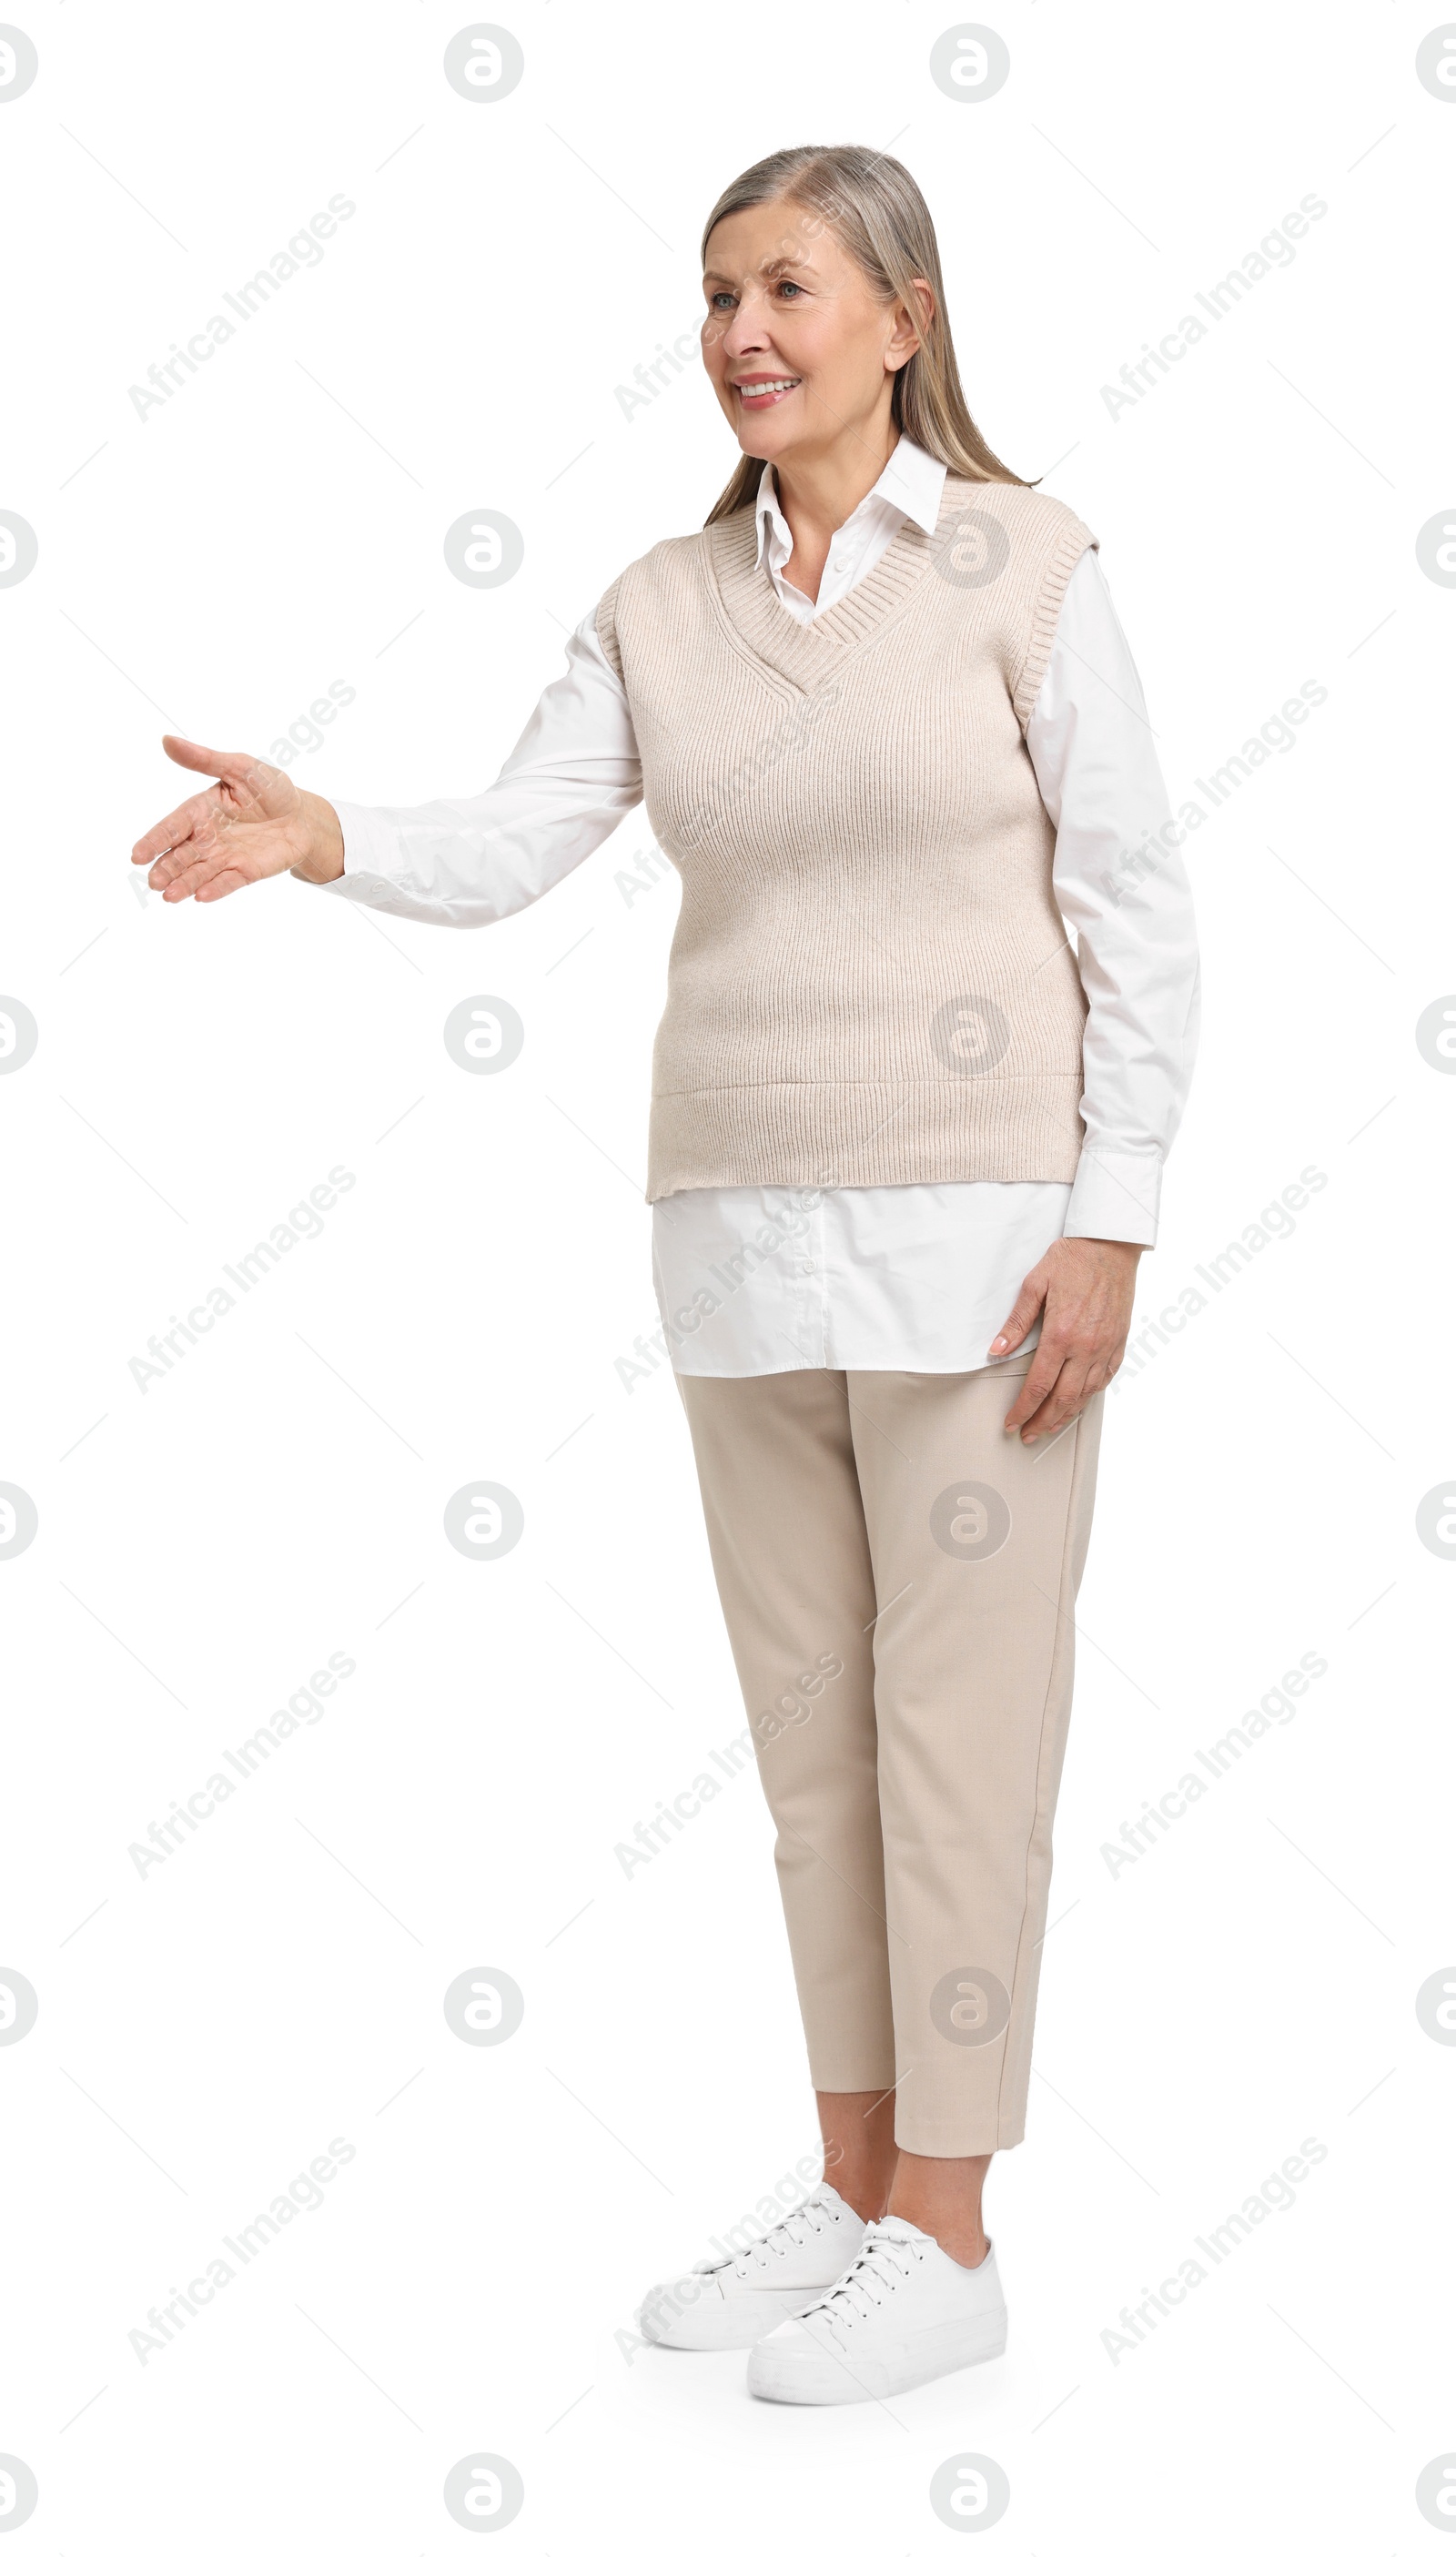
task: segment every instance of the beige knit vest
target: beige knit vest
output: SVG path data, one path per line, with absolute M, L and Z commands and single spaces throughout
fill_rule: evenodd
M 936 533 L 905 523 L 869 576 L 811 624 L 793 618 L 757 563 L 753 509 L 657 546 L 619 575 L 596 609 L 597 636 L 623 682 L 642 760 L 645 806 L 658 841 L 682 875 L 682 900 L 654 1056 L 647 1197 L 722 1185 L 854 1186 L 959 1180 L 1071 1180 L 1080 1154 L 1084 991 L 1050 887 L 1054 834 L 1025 745 L 1025 729 L 1045 672 L 1067 578 L 1095 535 L 1060 501 L 1021 486 L 947 477 Z

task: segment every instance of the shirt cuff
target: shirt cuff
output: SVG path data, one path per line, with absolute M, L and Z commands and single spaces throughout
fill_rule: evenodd
M 1120 1241 L 1150 1247 L 1156 1241 L 1162 1160 L 1157 1154 L 1083 1149 L 1074 1180 L 1064 1231 L 1066 1237 Z
M 343 838 L 344 873 L 331 882 L 305 882 L 320 885 L 331 891 L 367 899 L 371 884 L 382 880 L 396 886 L 405 879 L 408 868 L 401 826 L 391 811 L 386 808 L 331 801 Z

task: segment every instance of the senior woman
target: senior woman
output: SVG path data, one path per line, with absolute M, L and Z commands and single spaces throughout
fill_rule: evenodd
M 825 2181 L 767 2236 L 646 2296 L 642 2334 L 677 2349 L 744 2349 L 755 2394 L 808 2405 L 891 2394 L 1002 2351 L 1006 2310 L 981 2199 L 991 2156 L 1022 2139 L 1055 1804 L 1071 1706 L 1074 1605 L 1089 1538 L 1105 1387 L 1118 1369 L 1195 1047 L 1199 978 L 1187 881 L 1138 683 L 1086 524 L 995 459 L 965 406 L 929 210 L 900 163 L 854 147 L 777 152 L 725 191 L 704 230 L 704 362 L 741 457 L 702 532 L 666 539 L 624 569 L 581 625 L 499 778 L 476 798 L 401 810 L 329 803 L 258 760 L 167 739 L 173 759 L 214 779 L 134 848 L 166 901 L 213 901 L 279 871 L 394 914 L 460 925 L 491 923 L 546 892 L 642 799 L 683 889 L 653 1069 L 648 1180 L 657 1299 L 695 1449 L 712 1557 L 777 1837 L 776 1860 L 825 2149 Z

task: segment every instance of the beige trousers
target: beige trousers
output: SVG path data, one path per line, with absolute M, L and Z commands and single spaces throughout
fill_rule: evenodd
M 902 2148 L 930 2156 L 983 2155 L 1022 2139 L 1034 2009 L 1051 1870 L 1051 1829 L 1071 1707 L 1074 1605 L 1090 1534 L 1103 1397 L 1055 1439 L 1027 1446 L 1001 1426 L 1030 1360 L 1029 1352 L 994 1368 L 955 1374 L 816 1370 L 742 1379 L 679 1377 L 699 1472 L 713 1561 L 777 1839 L 776 1860 L 814 2086 L 825 2091 L 895 2087 L 895 2138 Z

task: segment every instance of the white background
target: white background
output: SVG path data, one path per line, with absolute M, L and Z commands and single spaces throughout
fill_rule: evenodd
M 539 2557 L 616 2545 L 928 2554 L 953 2543 L 927 2483 L 953 2454 L 987 2454 L 1011 2481 L 1001 2550 L 1435 2547 L 1414 2480 L 1452 2445 L 1449 2174 L 1454 2050 L 1417 2024 L 1416 1991 L 1452 1957 L 1448 1572 L 1414 1533 L 1416 1502 L 1456 1471 L 1445 1328 L 1450 1080 L 1420 1060 L 1414 1022 L 1456 980 L 1440 757 L 1456 599 L 1417 567 L 1416 533 L 1453 498 L 1445 318 L 1455 113 L 1413 71 L 1432 18 L 1410 7 L 1001 7 L 1012 76 L 984 103 L 945 96 L 927 64 L 951 18 L 926 7 L 514 8 L 526 75 L 508 99 L 468 103 L 441 72 L 460 13 L 425 5 L 57 6 L 28 10 L 40 76 L 0 110 L 10 400 L 0 503 L 36 528 L 39 564 L 0 596 L 8 887 L 3 986 L 40 1023 L 35 1057 L 0 1085 L 6 1132 L 8 1360 L 0 1473 L 37 1503 L 40 1533 L 0 1573 L 8 1642 L 2 1962 L 35 1984 L 40 2019 L 0 2056 L 8 2154 L 1 2443 L 40 2483 L 18 2549 L 449 2553 L 446 2471 L 477 2450 L 509 2459 L 527 2490 L 505 2542 Z M 1330 698 L 1191 842 L 1209 1024 L 1140 1305 L 1167 1304 L 1309 1164 L 1328 1183 L 1109 1405 L 1026 2138 L 988 2187 L 1013 2317 L 1006 2360 L 876 2407 L 799 2412 L 749 2400 L 740 2357 L 623 2352 L 631 2310 L 812 2152 L 815 2130 L 762 1805 L 749 1770 L 630 1882 L 613 1849 L 742 1728 L 677 1394 L 665 1369 L 627 1391 L 615 1364 L 655 1322 L 643 1189 L 648 1063 L 677 892 L 622 893 L 642 814 L 557 892 L 486 938 L 373 918 L 284 880 L 202 911 L 138 896 L 129 845 L 184 793 L 160 732 L 265 752 L 333 681 L 357 694 L 296 774 L 326 794 L 398 803 L 483 786 L 515 740 L 572 627 L 626 560 L 701 521 L 735 456 L 706 382 L 692 370 L 628 416 L 615 392 L 699 316 L 696 238 L 720 187 L 765 151 L 805 139 L 892 147 L 936 214 L 968 397 L 993 449 L 1088 519 L 1141 670 L 1175 805 L 1309 680 Z M 1101 1850 L 1309 1650 L 1329 1663 L 1296 1711 L 1117 1880 Z M 273 1760 L 143 1880 L 127 1851 L 337 1649 L 356 1673 Z M 356 206 L 322 257 L 144 421 L 127 393 L 338 192 Z M 325 2196 L 145 2364 L 127 2339 L 336 2137 L 357 2151 Z M 211 1333 L 143 1393 L 128 1363 L 338 1164 L 355 1186 Z M 1114 418 L 1101 394 L 1309 193 L 1328 212 L 1167 377 Z M 1329 2155 L 1151 2335 L 1114 2359 L 1102 2337 L 1307 2139 Z M 441 1040 L 447 1011 L 483 993 L 520 1011 L 525 1051 L 501 1076 L 463 1074 Z M 446 1499 L 481 1477 L 516 1491 L 525 1536 L 487 1567 L 445 1541 Z M 482 1963 L 520 1982 L 524 2024 L 483 2051 L 447 2029 L 446 1986 Z M 522 528 L 520 574 L 477 593 L 445 567 L 446 527 L 484 506 Z

